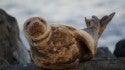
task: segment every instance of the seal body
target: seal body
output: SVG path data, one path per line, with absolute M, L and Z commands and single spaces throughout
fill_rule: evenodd
M 33 51 L 32 55 L 33 59 L 35 62 L 39 67 L 50 68 L 52 69 L 55 68 L 59 69 L 62 68 L 72 67 L 76 65 L 77 63 L 78 65 L 79 58 L 78 58 L 80 54 L 79 55 L 79 50 L 80 50 L 74 35 L 66 26 L 51 26 L 51 31 L 46 38 L 46 39 L 39 40 L 33 43 L 38 43 L 36 47 L 32 47 L 34 46 L 30 47 L 32 48 L 32 53 Z M 37 50 L 37 51 L 35 50 L 36 48 Z
M 38 17 L 34 17 L 27 20 L 24 25 L 24 29 L 25 35 L 28 40 L 31 47 L 32 57 L 33 60 L 37 66 L 47 69 L 65 69 L 75 67 L 77 64 L 78 66 L 79 61 L 84 61 L 89 60 L 93 58 L 96 52 L 96 48 L 98 40 L 104 30 L 106 26 L 112 18 L 113 17 L 115 13 L 110 14 L 112 15 L 106 16 L 105 16 L 100 20 L 95 16 L 92 17 L 92 19 L 85 19 L 87 26 L 88 27 L 82 30 L 75 29 L 74 27 L 62 25 L 50 25 L 43 19 Z
M 34 59 L 35 64 L 39 66 L 40 67 L 48 69 L 61 69 L 70 68 L 75 66 L 82 60 L 83 56 L 86 52 L 87 51 L 90 51 L 88 48 L 85 49 L 86 51 L 83 50 L 82 49 L 86 47 L 88 45 L 87 42 L 81 42 L 83 41 L 87 41 L 91 40 L 90 42 L 93 48 L 95 46 L 92 37 L 91 38 L 89 34 L 87 35 L 84 35 L 88 33 L 84 31 L 83 34 L 84 34 L 82 38 L 82 32 L 81 32 L 74 28 L 69 26 L 61 25 L 51 25 L 47 24 L 47 22 L 40 18 L 37 17 L 29 19 L 25 24 L 24 27 L 25 34 L 30 44 L 31 48 L 32 56 L 33 61 Z M 87 56 L 84 57 L 88 58 L 87 57 L 91 58 L 92 56 L 91 57 Z M 87 36 L 83 39 L 81 39 L 85 36 Z M 81 37 L 80 35 L 79 33 L 81 33 Z M 86 39 L 89 38 L 91 39 Z M 90 53 L 92 52 L 88 52 Z

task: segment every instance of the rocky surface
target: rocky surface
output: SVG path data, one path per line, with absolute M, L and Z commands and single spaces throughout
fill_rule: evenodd
M 88 61 L 84 63 L 81 63 L 78 65 L 79 66 L 73 69 L 65 69 L 68 70 L 125 70 L 125 58 L 120 58 L 116 59 L 109 59 L 95 60 Z M 1 69 L 0 70 L 40 70 L 40 69 L 36 67 L 33 63 L 29 63 L 31 64 L 24 64 L 26 65 L 22 64 L 14 65 L 7 66 Z
M 83 67 L 84 68 L 80 70 L 125 70 L 125 58 L 120 58 L 118 59 L 109 59 L 97 60 L 89 61 L 85 63 L 82 65 Z
M 36 65 L 32 63 L 27 63 L 29 64 L 23 64 L 11 65 L 5 67 L 0 69 L 1 70 L 41 70 L 37 67 L 36 66 Z

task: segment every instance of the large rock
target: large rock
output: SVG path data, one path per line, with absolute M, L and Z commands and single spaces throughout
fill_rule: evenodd
M 120 41 L 116 44 L 115 49 L 113 54 L 117 57 L 125 57 L 125 39 Z
M 97 50 L 96 54 L 94 59 L 109 59 L 116 58 L 110 51 L 108 48 L 109 47 L 98 47 Z
M 0 59 L 0 69 L 3 67 L 10 65 L 9 64 L 5 59 L 1 58 Z
M 28 52 L 22 43 L 22 42 L 19 36 L 19 30 L 16 19 L 13 17 L 7 14 L 4 10 L 0 9 L 0 58 L 4 59 L 6 61 L 10 64 L 21 63 L 29 63 L 31 61 L 30 56 Z

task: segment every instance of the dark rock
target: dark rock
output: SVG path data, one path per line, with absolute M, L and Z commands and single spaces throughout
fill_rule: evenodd
M 1 69 L 0 70 L 40 70 L 36 65 L 32 63 L 27 63 L 29 64 L 23 64 L 11 65 L 5 67 Z
M 108 48 L 109 47 L 98 47 L 97 50 L 97 52 L 94 59 L 108 59 L 115 58 L 115 57 L 110 51 Z
M 118 59 L 107 59 L 97 60 L 89 61 L 85 63 L 82 65 L 83 67 L 84 68 L 80 70 L 125 70 L 125 58 L 120 58 Z
M 13 46 L 12 41 L 13 40 L 14 40 L 15 36 L 13 39 L 12 35 L 11 31 L 13 31 L 13 34 L 15 34 L 15 29 L 14 31 L 12 30 L 10 28 L 10 24 L 8 23 L 10 23 L 7 18 L 8 16 L 4 11 L 0 9 L 0 57 L 6 59 L 9 63 L 13 63 L 15 60 L 13 58 L 13 51 L 12 53 L 13 49 L 17 46 Z M 13 29 L 15 26 L 17 25 L 13 25 Z M 14 20 L 13 18 L 12 20 Z M 12 39 L 10 39 L 11 37 Z
M 28 52 L 22 43 L 22 42 L 19 36 L 19 30 L 16 19 L 13 17 L 7 14 L 4 10 L 0 9 L 0 58 L 4 59 L 5 60 L 10 64 L 21 63 L 26 63 L 30 62 L 30 57 Z
M 125 58 L 120 58 L 116 59 L 104 59 L 96 60 L 92 60 L 82 63 L 81 63 L 76 67 L 73 69 L 64 69 L 67 70 L 125 70 Z M 31 63 L 27 64 L 23 65 L 25 64 L 11 65 L 7 66 L 1 69 L 0 70 L 40 70 L 35 64 Z
M 5 59 L 1 58 L 0 59 L 0 69 L 9 65 L 9 64 Z
M 125 39 L 120 41 L 116 44 L 115 49 L 113 54 L 117 57 L 125 57 Z

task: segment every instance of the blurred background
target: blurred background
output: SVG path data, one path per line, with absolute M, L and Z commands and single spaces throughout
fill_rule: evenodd
M 125 39 L 125 4 L 125 0 L 0 0 L 0 8 L 4 9 L 6 12 L 13 16 L 17 19 L 20 30 L 20 35 L 23 42 L 28 49 L 29 49 L 29 46 L 25 38 L 23 31 L 23 25 L 26 20 L 31 17 L 38 16 L 44 18 L 50 24 L 54 23 L 57 24 L 63 24 L 72 26 L 79 29 L 82 29 L 86 27 L 84 18 L 87 17 L 87 18 L 91 18 L 92 15 L 95 15 L 99 17 L 100 18 L 105 15 L 108 15 L 113 12 L 116 12 L 116 14 L 115 16 L 108 26 L 99 40 L 98 47 L 108 47 L 112 53 L 114 50 L 115 45 L 119 40 L 124 39 Z

